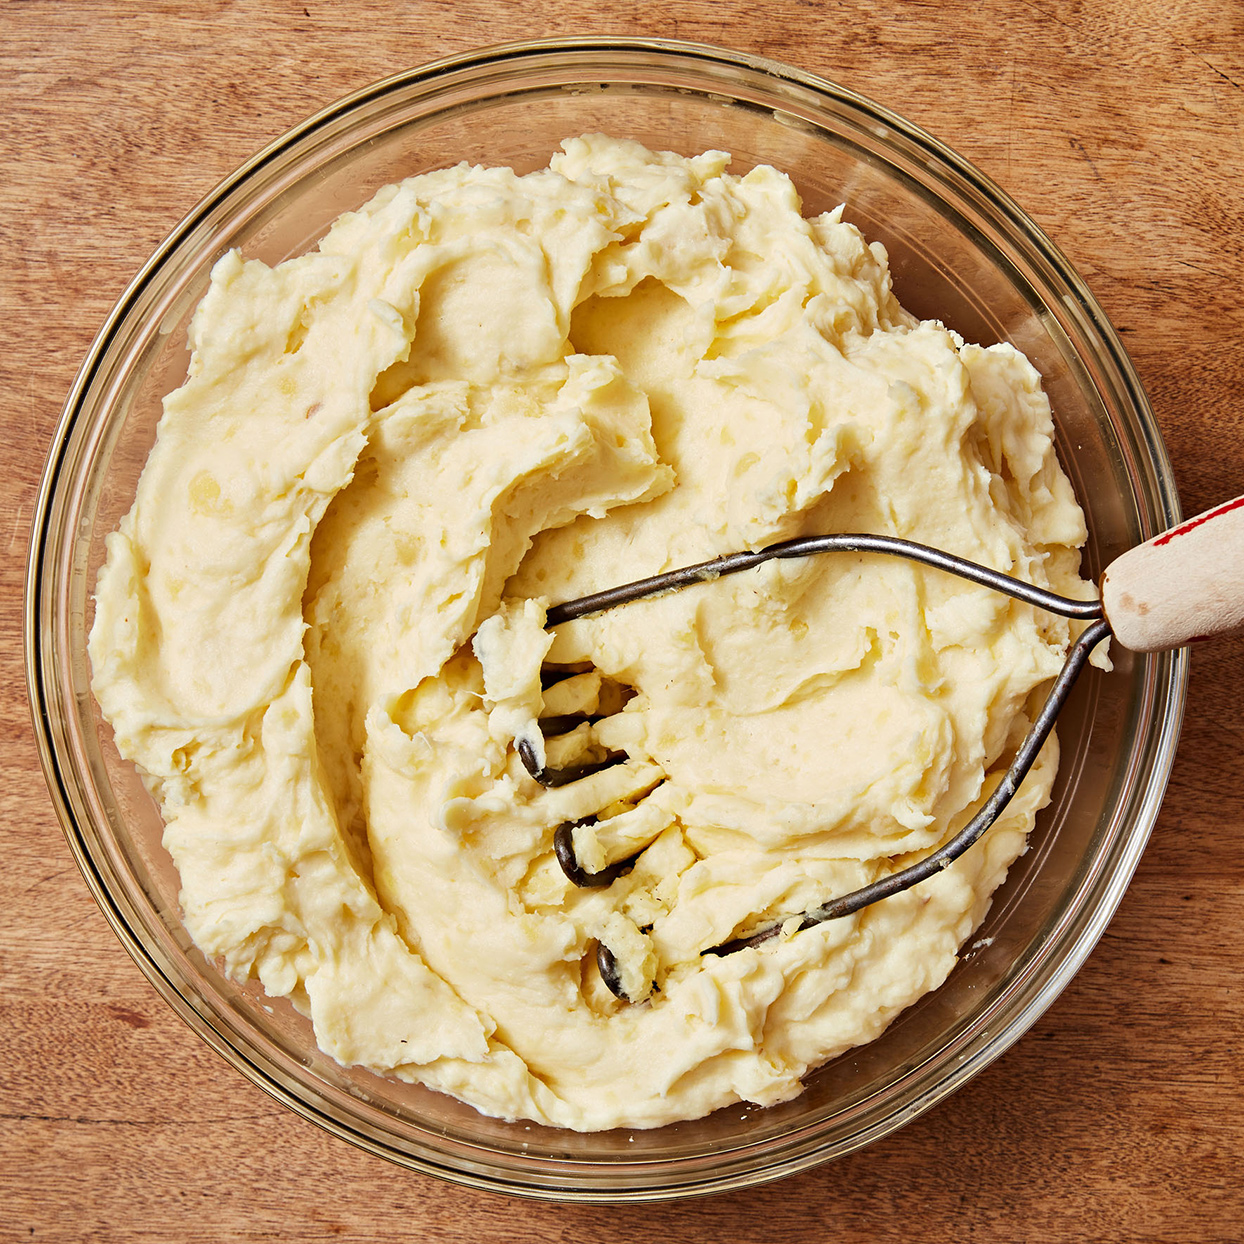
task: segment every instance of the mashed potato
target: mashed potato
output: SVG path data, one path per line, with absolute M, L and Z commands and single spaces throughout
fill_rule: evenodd
M 132 510 L 109 541 L 90 645 L 95 692 L 123 753 L 139 765 L 162 809 L 188 930 L 204 953 L 310 1015 L 320 1046 L 339 1061 L 448 1091 L 489 1114 L 582 1129 L 659 1126 L 741 1100 L 765 1104 L 793 1097 L 808 1069 L 879 1034 L 903 1008 L 944 981 L 1047 800 L 1057 761 L 1053 741 L 998 825 L 944 874 L 857 914 L 724 957 L 701 952 L 889 873 L 946 840 L 987 796 L 1028 723 L 1031 693 L 1061 666 L 1069 623 L 901 559 L 846 554 L 786 562 L 545 630 L 546 605 L 650 573 L 803 534 L 862 530 L 919 539 L 1072 596 L 1092 594 L 1077 576 L 1084 521 L 1053 453 L 1050 411 L 1034 368 L 1013 348 L 969 346 L 938 322 L 916 322 L 893 299 L 885 252 L 834 213 L 804 220 L 792 183 L 769 167 L 734 177 L 719 151 L 688 159 L 597 136 L 573 140 L 538 174 L 465 166 L 408 179 L 338 220 L 314 252 L 272 268 L 232 252 L 219 261 L 192 325 L 187 383 L 170 396 Z M 575 855 L 589 871 L 634 855 L 634 867 L 605 888 L 576 888 L 552 852 L 556 827 L 596 816 L 574 830 Z M 516 750 L 522 739 L 550 769 L 618 762 L 557 788 L 533 781 Z M 631 1003 L 604 987 L 591 952 L 601 941 L 616 954 Z

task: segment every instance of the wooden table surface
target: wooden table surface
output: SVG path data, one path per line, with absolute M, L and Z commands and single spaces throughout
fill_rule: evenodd
M 863 0 L 685 0 L 665 6 L 586 0 L 422 0 L 418 3 L 10 0 L 0 5 L 0 935 L 0 1240 L 245 1240 L 610 1241 L 1237 1241 L 1244 1237 L 1241 959 L 1244 955 L 1244 641 L 1225 641 L 1196 651 L 1183 741 L 1158 828 L 1120 911 L 1084 969 L 1025 1039 L 941 1107 L 859 1155 L 757 1190 L 684 1203 L 611 1210 L 528 1203 L 452 1187 L 353 1150 L 282 1108 L 215 1057 L 163 1004 L 114 938 L 71 860 L 43 786 L 29 723 L 21 653 L 21 597 L 30 515 L 48 441 L 79 362 L 115 298 L 160 239 L 213 184 L 271 138 L 331 100 L 395 70 L 484 43 L 568 33 L 646 34 L 717 43 L 782 59 L 881 100 L 950 143 L 1008 190 L 1065 250 L 1122 333 L 1155 405 L 1188 514 L 1244 490 L 1244 9 L 1238 0 L 958 0 L 881 4 Z

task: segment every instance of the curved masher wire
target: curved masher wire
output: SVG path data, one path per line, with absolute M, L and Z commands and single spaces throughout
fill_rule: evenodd
M 803 557 L 824 552 L 878 553 L 918 561 L 1068 618 L 1090 620 L 1103 616 L 1099 600 L 1078 600 L 1062 596 L 935 548 L 899 538 L 867 534 L 833 534 L 798 538 L 770 545 L 757 551 L 745 551 L 663 573 L 592 594 L 551 607 L 546 615 L 546 626 L 554 626 L 625 604 L 754 568 L 768 561 Z
M 1014 796 L 1037 757 L 1092 650 L 1111 633 L 1099 601 L 1064 597 L 931 547 L 892 537 L 852 533 L 800 538 L 667 572 L 550 607 L 545 625 L 554 626 L 622 605 L 750 569 L 768 561 L 829 552 L 880 553 L 918 561 L 1059 615 L 1090 623 L 1070 647 L 1063 667 L 1012 762 L 990 797 L 966 826 L 950 840 L 914 864 L 816 908 L 780 919 L 750 935 L 704 950 L 703 954 L 724 955 L 759 945 L 779 935 L 795 919 L 797 932 L 853 913 L 920 883 L 949 866 L 983 836 Z M 558 859 L 568 877 L 578 885 L 607 885 L 634 861 L 623 861 L 598 874 L 585 873 L 574 858 L 569 826 L 560 826 L 556 834 Z M 596 956 L 603 981 L 619 997 L 625 999 L 617 961 L 602 942 Z M 556 783 L 549 771 L 537 769 L 533 749 L 519 745 L 520 756 L 531 774 L 548 786 Z

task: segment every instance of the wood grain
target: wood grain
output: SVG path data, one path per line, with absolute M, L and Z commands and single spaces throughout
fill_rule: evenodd
M 1240 492 L 1244 474 L 1244 197 L 1244 7 L 1232 2 L 956 0 L 906 3 L 687 0 L 670 7 L 589 0 L 256 3 L 203 0 L 197 4 L 8 0 L 0 17 L 0 821 L 0 1240 L 245 1240 L 606 1241 L 653 1237 L 689 1241 L 1238 1241 L 1244 1231 L 1242 1070 L 1244 918 L 1244 641 L 1226 641 L 1197 651 L 1182 748 L 1155 836 L 1121 909 L 1087 966 L 1026 1038 L 941 1107 L 864 1153 L 771 1186 L 701 1201 L 612 1211 L 528 1203 L 453 1188 L 354 1151 L 279 1107 L 209 1052 L 155 996 L 94 907 L 55 823 L 31 739 L 21 656 L 21 591 L 30 514 L 47 443 L 77 366 L 114 299 L 164 234 L 220 177 L 305 114 L 383 74 L 476 44 L 573 32 L 647 34 L 719 43 L 783 59 L 877 98 L 952 144 L 1015 197 L 1067 252 L 1123 334 L 1157 410 L 1188 514 Z

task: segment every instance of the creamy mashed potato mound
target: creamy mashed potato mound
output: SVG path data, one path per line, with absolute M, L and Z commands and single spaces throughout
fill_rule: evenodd
M 189 378 L 169 398 L 132 510 L 109 540 L 90 645 L 95 691 L 122 753 L 138 764 L 162 810 L 188 931 L 205 954 L 310 1015 L 319 1045 L 337 1060 L 446 1091 L 491 1114 L 584 1130 L 661 1125 L 742 1100 L 766 1105 L 793 1097 L 810 1068 L 881 1033 L 901 1010 L 944 981 L 1048 798 L 1057 760 L 1053 740 L 998 825 L 944 874 L 856 914 L 728 956 L 701 952 L 891 873 L 946 840 L 988 796 L 1028 724 L 1037 691 L 1061 666 L 1069 623 L 903 559 L 843 554 L 785 562 L 545 630 L 547 605 L 658 571 L 805 534 L 863 530 L 920 540 L 1075 597 L 1092 593 L 1077 575 L 1084 520 L 1054 454 L 1050 410 L 1034 368 L 1010 346 L 980 347 L 906 313 L 892 295 L 886 253 L 835 212 L 805 220 L 792 182 L 768 166 L 732 176 L 720 151 L 689 159 L 594 135 L 567 141 L 548 169 L 528 175 L 468 165 L 408 179 L 340 218 L 313 252 L 274 267 L 226 254 L 191 324 Z M 575 854 L 589 870 L 638 854 L 632 869 L 605 888 L 576 888 L 553 855 L 555 828 L 594 815 L 574 831 Z M 515 748 L 523 738 L 550 768 L 620 762 L 555 789 L 532 780 Z M 601 940 L 616 954 L 631 1003 L 603 985 L 592 953 Z

